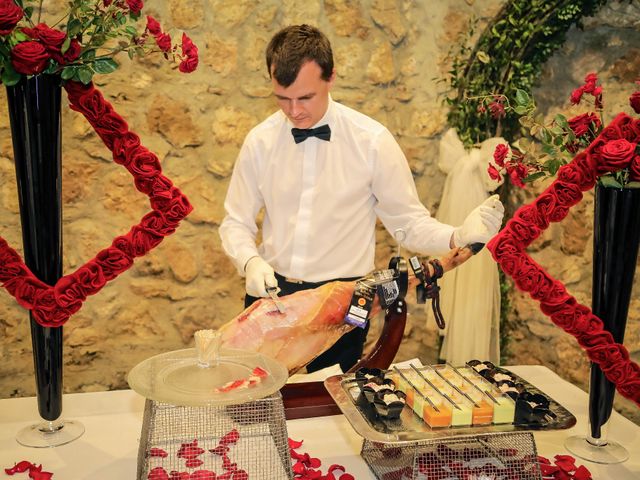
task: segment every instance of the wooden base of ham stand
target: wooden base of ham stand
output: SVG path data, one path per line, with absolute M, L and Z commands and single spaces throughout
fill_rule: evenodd
M 286 419 L 306 418 L 340 414 L 341 412 L 324 386 L 323 381 L 287 384 L 280 390 L 283 397 Z M 361 367 L 387 369 L 395 357 L 403 337 L 406 322 L 407 308 L 405 300 L 401 299 L 389 307 L 385 316 L 383 328 L 379 338 L 370 353 L 346 373 L 354 372 Z

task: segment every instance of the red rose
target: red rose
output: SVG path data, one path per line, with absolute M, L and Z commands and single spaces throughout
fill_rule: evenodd
M 0 280 L 3 284 L 4 288 L 12 295 L 14 296 L 17 289 L 23 280 L 32 274 L 22 262 L 13 262 L 5 265 L 0 265 Z
M 631 106 L 635 113 L 640 114 L 640 91 L 636 91 L 630 96 L 629 101 L 630 106 Z
M 136 181 L 140 178 L 150 179 L 160 174 L 161 168 L 158 157 L 143 146 L 134 147 L 130 152 L 131 159 L 126 168 L 131 172 L 131 174 L 135 177 Z M 147 185 L 143 192 L 144 193 L 149 193 L 150 185 Z
M 599 117 L 593 113 L 585 113 L 572 118 L 568 120 L 569 126 L 574 133 L 576 137 L 581 137 L 590 134 L 589 137 L 591 138 L 595 137 L 596 131 L 600 128 L 601 124 Z
M 133 248 L 128 240 L 123 237 L 118 237 L 113 242 L 114 245 L 97 253 L 95 260 L 96 264 L 102 269 L 102 273 L 106 282 L 115 278 L 133 265 Z M 131 251 L 131 254 L 122 250 L 120 246 Z M 130 248 L 127 249 L 127 244 Z
M 640 157 L 639 155 L 635 155 L 630 165 L 629 173 L 631 182 L 632 181 L 640 181 Z
M 142 0 L 126 0 L 126 2 L 130 10 L 133 14 L 139 14 L 142 9 L 144 5 Z
M 86 297 L 76 278 L 74 275 L 67 275 L 58 280 L 58 281 L 54 287 L 54 293 L 57 304 L 64 308 L 75 307 L 77 304 L 79 308 Z
M 603 129 L 598 138 L 599 138 L 605 141 L 605 143 L 612 140 L 616 140 L 624 138 L 622 130 L 617 122 L 613 122 Z
M 633 378 L 635 371 L 632 367 L 629 361 L 625 361 L 613 364 L 606 369 L 606 371 L 602 369 L 606 376 L 608 380 L 616 384 L 616 385 L 623 384 L 627 381 L 628 378 Z M 619 345 L 621 349 L 627 350 L 623 345 Z
M 557 206 L 566 207 L 571 207 L 576 204 L 582 199 L 583 195 L 579 187 L 573 183 L 568 183 L 558 179 L 550 186 L 551 193 L 557 198 Z
M 528 171 L 527 167 L 521 163 L 515 163 L 509 162 L 507 165 L 507 172 L 513 184 L 521 188 L 525 188 L 524 179 L 526 178 Z
M 147 23 L 146 28 L 149 32 L 150 33 L 155 36 L 161 33 L 161 26 L 159 22 L 154 18 L 151 16 L 147 16 Z
M 565 331 L 570 332 L 575 330 L 575 325 L 583 318 L 591 314 L 591 312 L 589 308 L 576 302 L 572 299 L 574 301 L 560 305 L 567 305 L 567 308 L 562 308 L 552 313 L 550 317 L 554 323 L 564 329 Z M 568 307 L 573 303 L 573 308 Z
M 490 240 L 487 244 L 487 248 L 492 254 L 494 260 L 501 264 L 502 269 L 508 274 L 511 275 L 514 269 L 505 270 L 505 265 L 503 265 L 503 260 L 508 258 L 515 259 L 522 257 L 522 248 L 520 248 L 516 245 L 514 240 L 507 229 L 504 229 Z
M 578 89 L 573 90 L 570 96 L 570 102 L 575 105 L 579 104 L 583 95 L 584 91 L 583 87 L 576 88 Z
M 161 51 L 166 52 L 170 52 L 172 47 L 171 38 L 169 34 L 164 33 L 160 33 L 154 36 L 157 45 L 160 49 Z
M 520 269 L 513 273 L 513 278 L 518 288 L 529 293 L 538 288 L 536 287 L 544 280 L 544 274 L 538 265 L 528 259 L 526 259 L 521 262 Z
M 626 362 L 630 359 L 627 350 L 622 345 L 614 343 L 615 344 L 599 345 L 586 350 L 588 356 L 591 361 L 598 364 L 603 371 L 611 369 L 612 364 L 619 362 Z
M 556 205 L 556 200 L 555 196 L 550 193 L 549 189 L 548 189 L 540 195 L 533 203 L 533 204 L 542 217 L 548 218 L 551 213 L 554 209 Z
M 77 309 L 73 311 L 60 308 L 47 309 L 43 308 L 35 307 L 31 311 L 36 322 L 45 327 L 61 327 Z
M 171 224 L 176 225 L 190 213 L 193 209 L 186 196 L 181 193 L 178 189 L 172 187 L 172 193 L 173 197 L 164 207 L 162 211 L 167 221 Z
M 540 273 L 539 277 L 539 281 L 530 291 L 531 297 L 535 300 L 541 301 L 545 301 L 550 294 L 552 294 L 557 298 L 558 294 L 554 290 L 558 285 L 556 281 L 545 271 L 538 266 Z
M 497 166 L 504 167 L 505 162 L 510 152 L 510 147 L 506 144 L 498 144 L 495 149 L 493 155 L 494 160 Z
M 578 340 L 579 343 L 583 348 L 588 349 L 600 345 L 604 345 L 616 343 L 615 342 L 612 335 L 609 331 L 603 330 L 598 330 L 600 331 L 593 332 L 589 335 L 585 335 L 581 336 Z
M 80 55 L 81 51 L 81 46 L 78 40 L 72 39 L 69 46 L 67 50 L 63 55 L 62 61 L 58 62 L 62 64 L 67 64 L 72 62 L 77 59 Z
M 638 374 L 636 373 L 633 378 L 628 378 L 623 384 L 617 385 L 617 389 L 622 395 L 626 397 L 634 400 L 640 398 L 640 378 L 638 378 Z
M 181 46 L 182 54 L 184 58 L 179 65 L 179 70 L 184 73 L 188 73 L 192 72 L 197 68 L 198 64 L 198 48 L 187 35 L 183 33 Z
M 112 247 L 121 251 L 124 255 L 128 257 L 133 258 L 135 255 L 134 249 L 129 235 L 124 236 L 120 236 L 116 237 L 112 243 Z
M 25 41 L 17 44 L 11 51 L 11 62 L 16 72 L 26 75 L 34 75 L 40 73 L 45 69 L 50 58 L 45 48 L 41 43 L 34 41 Z
M 12 0 L 0 0 L 0 35 L 9 35 L 22 18 L 24 13 L 22 9 Z
M 92 261 L 81 267 L 75 274 L 80 287 L 87 296 L 95 294 L 107 283 L 102 269 L 96 261 L 92 260 Z
M 556 280 L 550 279 L 554 282 L 549 286 L 544 286 L 539 288 L 540 301 L 548 306 L 560 304 L 566 301 L 570 297 L 563 283 Z
M 540 235 L 541 231 L 536 225 L 520 217 L 517 212 L 515 216 L 507 222 L 506 227 L 511 233 L 515 240 L 522 244 L 525 248 Z
M 603 321 L 591 312 L 588 314 L 584 314 L 581 318 L 577 319 L 573 327 L 569 332 L 575 336 L 580 344 L 581 339 L 585 339 L 603 331 Z
M 99 121 L 104 115 L 113 111 L 112 107 L 105 101 L 101 93 L 94 88 L 80 91 L 73 95 L 70 95 L 71 105 L 71 109 L 80 113 L 87 117 L 88 121 L 93 124 Z
M 113 111 L 106 113 L 101 117 L 95 120 L 95 122 L 91 122 L 94 127 L 96 132 L 101 138 L 107 147 L 111 150 L 113 147 L 113 143 L 117 137 L 124 135 L 128 130 L 128 125 L 122 118 L 122 117 Z
M 162 213 L 157 211 L 152 211 L 145 215 L 142 219 L 139 226 L 154 235 L 165 236 L 169 235 L 175 232 L 175 226 L 170 225 L 164 217 Z
M 131 242 L 133 247 L 134 253 L 136 257 L 145 255 L 150 250 L 160 244 L 164 237 L 153 234 L 139 226 L 134 226 L 129 233 L 131 236 Z
M 497 119 L 504 118 L 506 114 L 504 107 L 504 106 L 501 100 L 496 100 L 491 102 L 488 106 L 489 106 L 490 114 L 493 119 Z
M 586 168 L 578 163 L 574 160 L 574 161 L 559 168 L 557 174 L 557 178 L 562 182 L 575 185 L 582 191 L 590 190 L 595 185 L 596 177 L 591 168 Z
M 131 161 L 136 150 L 140 145 L 140 139 L 138 135 L 130 131 L 122 136 L 114 138 L 112 151 L 114 160 L 117 163 L 126 167 Z
M 499 172 L 494 165 L 490 163 L 487 171 L 491 179 L 496 181 L 500 181 L 503 179 L 502 178 Z
M 514 216 L 516 216 L 524 221 L 534 225 L 541 230 L 543 230 L 547 228 L 549 224 L 548 220 L 540 212 L 533 203 L 519 208 Z
M 41 23 L 32 28 L 23 28 L 22 30 L 25 34 L 33 39 L 38 40 L 44 45 L 47 51 L 60 53 L 60 49 L 66 38 L 66 33 L 52 28 L 43 23 Z
M 596 166 L 598 176 L 599 175 L 620 170 L 629 165 L 635 153 L 636 143 L 632 143 L 624 139 L 608 141 L 602 148 L 600 162 Z
M 39 294 L 48 288 L 48 285 L 38 279 L 34 276 L 28 276 L 21 279 L 16 286 L 14 295 L 19 304 L 25 308 L 29 309 L 33 307 L 35 300 Z

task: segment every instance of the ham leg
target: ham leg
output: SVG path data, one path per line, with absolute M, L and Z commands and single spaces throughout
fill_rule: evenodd
M 355 288 L 355 282 L 342 282 L 334 281 L 315 289 L 301 291 L 280 298 L 285 308 L 285 313 L 280 313 L 271 299 L 265 298 L 259 300 L 220 328 L 222 347 L 256 351 L 275 359 L 285 365 L 291 374 L 296 372 L 329 348 L 343 335 L 355 327 L 344 322 L 345 315 Z M 445 273 L 465 261 L 473 255 L 468 248 L 452 250 L 440 260 Z M 381 309 L 376 297 L 371 313 L 371 317 L 377 314 Z M 417 285 L 418 281 L 413 275 L 408 282 L 410 290 Z

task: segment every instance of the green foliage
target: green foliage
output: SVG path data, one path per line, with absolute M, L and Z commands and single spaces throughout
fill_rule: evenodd
M 567 30 L 574 24 L 580 25 L 581 17 L 593 15 L 607 0 L 508 0 L 497 15 L 486 27 L 472 48 L 467 41 L 463 42 L 454 56 L 450 72 L 450 84 L 454 94 L 446 100 L 450 107 L 448 118 L 449 125 L 456 128 L 461 139 L 467 146 L 498 134 L 512 139 L 519 129 L 517 117 L 523 114 L 515 111 L 509 112 L 505 118 L 495 120 L 488 111 L 478 112 L 478 102 L 473 100 L 490 92 L 499 92 L 510 98 L 516 98 L 518 89 L 522 92 L 531 91 L 545 61 L 564 43 Z M 471 39 L 475 33 L 475 23 L 471 23 L 468 34 Z

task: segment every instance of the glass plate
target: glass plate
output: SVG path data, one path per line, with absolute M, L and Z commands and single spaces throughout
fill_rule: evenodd
M 284 366 L 275 360 L 258 353 L 221 348 L 218 365 L 214 366 L 204 367 L 199 364 L 195 348 L 164 353 L 148 358 L 134 367 L 128 375 L 128 383 L 133 390 L 149 399 L 174 405 L 195 406 L 220 406 L 243 403 L 265 397 L 280 389 L 288 379 L 288 371 Z M 253 386 L 233 389 L 225 392 L 217 390 L 229 383 L 238 380 L 248 379 L 257 366 L 269 373 Z

